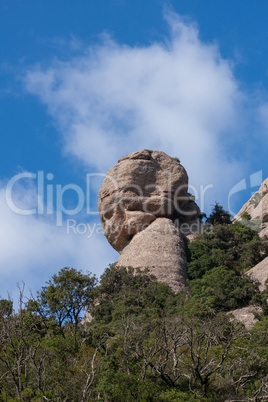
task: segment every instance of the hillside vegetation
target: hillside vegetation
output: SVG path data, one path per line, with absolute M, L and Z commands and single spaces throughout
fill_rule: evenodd
M 260 293 L 257 285 L 243 274 L 267 255 L 267 245 L 249 228 L 238 223 L 230 225 L 230 217 L 217 203 L 207 221 L 206 230 L 188 246 L 188 263 L 189 291 L 176 295 L 167 285 L 156 282 L 154 277 L 146 273 L 135 273 L 131 267 L 109 266 L 102 275 L 100 285 L 92 274 L 86 274 L 72 268 L 63 268 L 45 284 L 35 297 L 25 301 L 21 291 L 20 310 L 14 313 L 11 300 L 0 300 L 0 401 L 179 401 L 263 401 L 268 399 L 268 311 L 267 307 L 268 289 Z M 227 312 L 250 304 L 261 306 L 263 313 L 259 316 L 259 320 L 251 330 L 246 330 L 243 324 L 230 320 Z M 93 319 L 81 325 L 81 316 L 89 308 Z

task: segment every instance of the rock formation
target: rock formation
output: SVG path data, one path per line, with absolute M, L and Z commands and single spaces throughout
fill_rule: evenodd
M 259 236 L 262 238 L 266 236 L 268 237 L 268 177 L 262 184 L 260 188 L 250 199 L 242 208 L 234 218 L 233 222 L 239 221 L 243 221 L 243 222 L 251 227 L 255 230 L 259 232 Z
M 266 286 L 265 287 L 265 283 L 268 278 L 268 257 L 266 257 L 266 258 L 252 268 L 248 271 L 245 273 L 251 278 L 259 282 L 259 289 L 261 292 L 265 290 Z
M 234 317 L 230 320 L 235 320 L 240 322 L 244 324 L 246 329 L 249 330 L 253 327 L 258 320 L 257 316 L 261 314 L 263 312 L 262 311 L 261 307 L 257 306 L 247 306 L 242 308 L 234 310 L 228 313 L 229 316 L 233 316 Z
M 260 188 L 241 209 L 232 221 L 234 223 L 239 221 L 257 231 L 261 239 L 268 237 L 268 178 L 262 184 Z M 262 312 L 262 308 L 255 306 L 250 306 L 232 311 L 232 313 L 235 319 L 243 323 L 248 330 L 255 324 L 257 320 L 256 316 Z M 259 289 L 261 292 L 265 290 L 265 283 L 268 278 L 268 257 L 267 257 L 244 274 L 249 276 L 250 278 L 259 282 Z
M 242 322 L 245 326 L 247 330 L 252 328 L 258 320 L 258 316 L 262 313 L 262 308 L 259 306 L 251 306 L 244 307 L 239 309 L 234 310 L 229 314 L 232 314 L 235 320 Z M 266 258 L 249 270 L 245 274 L 255 281 L 259 282 L 259 289 L 262 293 L 266 288 L 265 283 L 268 277 L 268 256 Z
M 171 288 L 176 292 L 183 290 L 187 286 L 186 279 L 186 274 L 187 262 L 185 252 L 185 246 L 181 235 L 171 219 L 163 218 L 157 218 L 155 221 L 142 231 L 137 233 L 123 251 L 117 262 L 119 266 L 131 266 L 135 268 L 139 267 L 143 268 L 148 267 L 153 275 L 155 275 L 158 281 L 168 283 Z
M 142 269 L 149 268 L 150 272 L 160 281 L 168 284 L 177 292 L 186 287 L 186 273 L 185 236 L 190 236 L 200 231 L 201 222 L 199 208 L 187 193 L 188 187 L 188 177 L 185 170 L 177 158 L 172 158 L 162 152 L 143 150 L 128 155 L 120 159 L 116 165 L 109 170 L 104 180 L 99 193 L 99 211 L 104 233 L 108 241 L 121 255 L 118 261 L 118 265 L 130 266 Z

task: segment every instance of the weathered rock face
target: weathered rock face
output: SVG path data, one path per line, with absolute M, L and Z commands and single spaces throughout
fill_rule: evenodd
M 256 280 L 260 283 L 259 288 L 259 289 L 261 292 L 266 289 L 265 282 L 268 278 L 268 257 L 266 257 L 266 258 L 252 268 L 248 271 L 246 272 L 246 276 L 247 275 L 254 280 Z
M 258 320 L 258 315 L 262 314 L 262 308 L 259 306 L 250 305 L 252 306 L 249 306 L 234 310 L 227 314 L 232 314 L 235 320 L 242 322 L 245 325 L 246 329 L 251 329 L 255 324 Z M 267 257 L 244 274 L 250 277 L 250 278 L 259 282 L 259 289 L 262 293 L 266 288 L 265 283 L 268 278 L 268 257 Z
M 234 310 L 228 313 L 228 315 L 232 315 L 234 320 L 238 321 L 244 324 L 246 329 L 249 330 L 253 327 L 258 320 L 256 316 L 261 314 L 263 312 L 262 311 L 261 307 L 257 306 L 247 306 L 242 308 Z
M 241 222 L 254 230 L 259 234 L 260 238 L 268 237 L 268 177 L 262 184 L 260 188 L 249 200 L 241 209 L 238 213 L 234 218 L 232 222 Z M 250 276 L 252 279 L 256 280 L 260 283 L 259 288 L 262 292 L 265 288 L 265 282 L 268 278 L 268 257 L 262 261 L 248 271 L 246 275 Z
M 259 234 L 261 238 L 268 236 L 268 177 L 262 184 L 260 188 L 241 209 L 238 214 L 234 217 L 233 222 L 242 221 L 247 224 L 254 229 L 258 230 Z
M 184 290 L 187 285 L 186 280 L 186 276 L 187 262 L 185 252 L 185 246 L 181 235 L 172 220 L 165 218 L 157 218 L 154 222 L 145 229 L 135 235 L 130 243 L 123 249 L 122 253 L 117 262 L 118 265 L 125 266 L 131 266 L 135 268 L 149 268 L 150 273 L 156 276 L 159 281 L 167 283 L 176 292 Z
M 142 230 L 151 223 L 158 217 L 167 217 L 173 219 L 181 219 L 183 223 L 188 222 L 195 223 L 200 215 L 200 211 L 197 205 L 187 197 L 188 181 L 188 177 L 186 171 L 177 159 L 170 157 L 163 152 L 153 151 L 139 151 L 121 158 L 114 167 L 109 170 L 104 180 L 99 193 L 99 211 L 104 233 L 111 245 L 120 253 L 134 235 Z M 190 234 L 190 229 L 185 224 L 185 235 Z
M 186 285 L 186 264 L 184 244 L 181 236 L 189 236 L 200 231 L 200 210 L 193 200 L 187 195 L 188 185 L 188 177 L 185 170 L 177 158 L 172 158 L 162 152 L 142 150 L 128 155 L 120 159 L 116 165 L 109 170 L 104 180 L 99 193 L 99 211 L 104 233 L 110 243 L 121 255 L 117 264 L 142 268 L 149 267 L 152 273 L 161 281 L 166 282 L 178 290 Z

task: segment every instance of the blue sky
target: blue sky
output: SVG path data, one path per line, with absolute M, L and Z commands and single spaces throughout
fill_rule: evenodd
M 114 262 L 118 256 L 101 233 L 97 209 L 97 193 L 104 174 L 121 156 L 139 149 L 157 149 L 179 158 L 189 173 L 192 192 L 196 192 L 197 200 L 203 211 L 209 212 L 212 203 L 218 201 L 235 214 L 268 175 L 266 158 L 268 137 L 268 56 L 267 1 L 242 0 L 219 2 L 205 0 L 201 1 L 121 0 L 37 1 L 1 0 L 0 7 L 1 43 L 0 50 L 0 79 L 1 165 L 0 186 L 1 250 L 0 261 L 1 273 L 0 296 L 6 297 L 8 291 L 15 293 L 16 283 L 24 283 L 34 291 L 42 286 L 49 277 L 64 266 L 71 266 L 100 275 L 108 264 Z M 71 214 L 56 212 L 60 207 Z

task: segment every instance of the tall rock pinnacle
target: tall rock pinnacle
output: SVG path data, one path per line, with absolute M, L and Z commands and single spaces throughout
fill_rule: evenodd
M 177 158 L 172 158 L 162 152 L 144 150 L 132 153 L 120 159 L 116 165 L 109 170 L 104 180 L 99 193 L 99 211 L 104 233 L 108 241 L 121 255 L 116 264 L 142 269 L 149 268 L 150 272 L 160 281 L 167 283 L 176 293 L 186 288 L 186 272 L 185 237 L 199 232 L 200 228 L 200 210 L 193 200 L 187 195 L 188 185 L 188 177 L 186 171 Z

